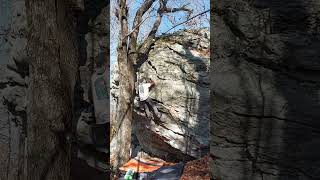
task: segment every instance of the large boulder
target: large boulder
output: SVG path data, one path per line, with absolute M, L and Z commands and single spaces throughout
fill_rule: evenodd
M 186 160 L 194 158 L 198 158 L 204 155 L 209 145 L 209 93 L 209 40 L 210 34 L 208 30 L 204 29 L 198 30 L 191 30 L 176 32 L 176 33 L 160 37 L 156 42 L 153 49 L 149 54 L 148 60 L 140 67 L 138 74 L 138 78 L 150 78 L 154 80 L 156 84 L 150 95 L 150 97 L 158 108 L 162 115 L 161 120 L 163 122 L 158 122 L 156 116 L 154 119 L 147 117 L 142 108 L 136 103 L 135 107 L 134 122 L 136 135 L 143 150 L 162 158 L 174 160 Z
M 320 46 L 318 23 L 319 15 L 320 3 L 314 0 L 309 1 L 295 0 L 272 1 L 262 0 L 249 2 L 245 0 L 226 0 L 214 6 L 213 27 L 213 50 L 211 76 L 211 90 L 213 91 L 211 128 L 212 138 L 210 151 L 214 158 L 211 164 L 211 173 L 214 179 L 232 180 L 237 179 L 241 180 L 301 179 L 320 179 L 320 158 L 319 153 L 320 149 L 319 118 L 320 98 L 319 94 L 320 86 L 319 50 Z

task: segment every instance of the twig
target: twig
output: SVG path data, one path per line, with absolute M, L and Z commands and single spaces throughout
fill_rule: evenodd
M 123 39 L 129 36 L 140 26 L 149 18 L 154 17 L 156 16 L 148 16 L 136 26 L 135 25 L 134 29 L 130 30 L 132 31 L 128 33 Z
M 210 10 L 211 9 L 207 10 L 192 17 L 182 22 L 175 25 L 171 28 L 165 32 L 161 34 L 165 34 L 176 27 L 185 23 L 193 19 L 206 13 L 210 11 Z

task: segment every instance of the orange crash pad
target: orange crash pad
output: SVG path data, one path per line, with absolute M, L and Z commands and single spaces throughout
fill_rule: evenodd
M 164 163 L 159 161 L 152 160 L 140 158 L 141 159 L 135 158 L 133 159 L 132 159 L 121 167 L 119 169 L 122 171 L 127 171 L 130 169 L 134 170 L 136 172 L 140 173 L 147 172 L 151 172 L 156 170 L 162 167 Z

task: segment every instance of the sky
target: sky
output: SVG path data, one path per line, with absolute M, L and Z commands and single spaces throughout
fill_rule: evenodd
M 204 11 L 210 9 L 210 0 L 168 0 L 168 7 L 179 7 L 188 3 L 189 3 L 188 8 L 193 9 L 193 13 L 191 17 Z M 163 33 L 168 31 L 173 25 L 173 24 L 177 24 L 186 20 L 186 13 L 180 12 L 178 13 L 170 13 L 171 17 L 166 16 L 168 15 L 163 16 L 161 24 L 158 30 L 157 35 L 161 35 Z M 111 51 L 110 56 L 111 64 L 111 68 L 113 68 L 116 62 L 117 58 L 117 54 L 116 52 L 118 36 L 116 29 L 111 29 L 111 36 L 110 34 L 111 41 L 111 45 L 110 49 Z M 137 10 L 143 2 L 143 0 L 128 0 L 129 12 L 129 24 L 130 22 L 129 28 L 131 28 L 135 14 Z M 141 28 L 142 34 L 148 32 L 150 25 L 154 23 L 155 17 L 155 13 L 153 13 L 149 19 L 143 24 Z M 210 12 L 209 12 L 200 17 L 202 22 L 201 27 L 209 27 L 210 25 L 208 20 L 210 17 Z M 186 28 L 185 23 L 167 32 L 170 33 Z M 111 22 L 116 20 L 113 13 L 111 12 L 112 17 Z M 158 2 L 156 2 L 156 6 L 153 7 L 158 9 Z M 114 3 L 111 5 L 111 9 L 114 9 L 116 7 L 113 7 Z M 175 22 L 170 21 L 169 18 L 173 19 Z

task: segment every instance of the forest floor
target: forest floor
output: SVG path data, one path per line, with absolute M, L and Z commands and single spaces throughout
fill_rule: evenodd
M 196 180 L 210 180 L 209 171 L 209 155 L 207 155 L 202 158 L 197 160 L 196 160 L 185 163 L 187 164 L 184 166 L 184 170 L 182 176 L 180 180 L 191 180 L 189 179 Z

